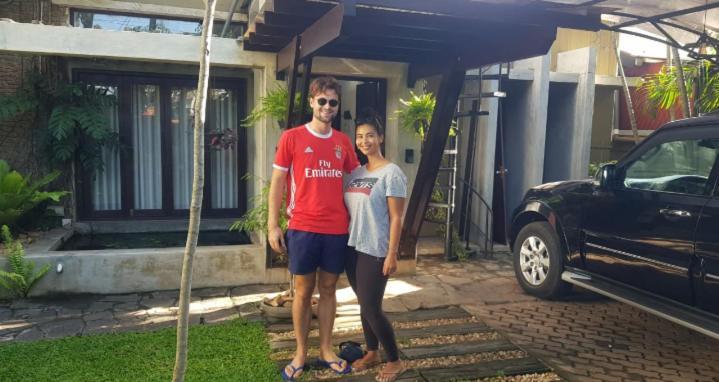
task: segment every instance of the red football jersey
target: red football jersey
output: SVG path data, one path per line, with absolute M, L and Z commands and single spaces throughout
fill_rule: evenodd
M 349 138 L 343 133 L 332 129 L 324 136 L 312 130 L 308 124 L 287 130 L 282 135 L 278 145 L 273 167 L 279 170 L 288 172 L 287 181 L 287 213 L 290 218 L 289 229 L 325 234 L 347 234 L 349 217 L 343 200 L 343 173 L 349 173 L 360 165 Z

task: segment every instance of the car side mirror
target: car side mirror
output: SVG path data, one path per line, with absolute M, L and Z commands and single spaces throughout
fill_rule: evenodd
M 616 164 L 612 163 L 606 163 L 601 166 L 597 174 L 598 179 L 600 188 L 605 189 L 610 189 L 614 188 L 616 179 Z

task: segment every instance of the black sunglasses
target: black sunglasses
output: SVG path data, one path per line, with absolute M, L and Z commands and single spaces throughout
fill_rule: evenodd
M 335 99 L 331 99 L 329 100 L 325 98 L 319 98 L 318 97 L 317 102 L 320 106 L 323 106 L 328 103 L 330 107 L 336 107 L 339 105 L 339 101 Z

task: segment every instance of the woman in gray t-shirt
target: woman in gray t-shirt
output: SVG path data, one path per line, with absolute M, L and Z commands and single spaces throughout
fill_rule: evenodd
M 356 129 L 355 142 L 360 151 L 368 157 L 368 163 L 356 169 L 346 178 L 344 200 L 350 215 L 348 257 L 346 263 L 346 272 L 351 285 L 357 296 L 361 310 L 361 318 L 367 349 L 366 355 L 352 364 L 353 370 L 362 371 L 380 363 L 378 349 L 380 342 L 386 353 L 388 362 L 376 377 L 379 382 L 390 382 L 398 378 L 404 370 L 404 366 L 398 355 L 397 345 L 393 328 L 382 309 L 382 301 L 388 277 L 396 271 L 399 240 L 405 199 L 407 194 L 406 177 L 400 168 L 382 156 L 381 147 L 384 137 L 381 125 L 376 115 L 358 119 Z

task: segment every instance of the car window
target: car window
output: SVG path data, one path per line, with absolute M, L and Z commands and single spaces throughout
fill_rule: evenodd
M 667 142 L 658 145 L 648 150 L 637 160 L 628 166 L 625 174 L 624 185 L 627 188 L 699 195 L 705 194 L 708 177 L 716 159 L 719 146 L 719 139 L 692 139 Z

